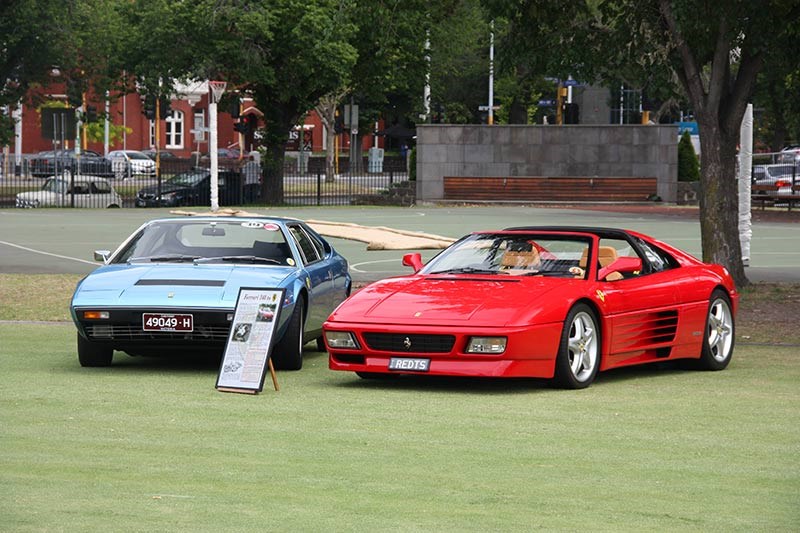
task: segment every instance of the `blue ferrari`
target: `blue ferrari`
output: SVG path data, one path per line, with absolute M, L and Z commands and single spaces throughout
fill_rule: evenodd
M 335 307 L 351 293 L 351 282 L 347 261 L 322 237 L 301 220 L 272 217 L 232 217 L 198 216 L 192 217 L 155 219 L 142 225 L 114 251 L 95 250 L 95 259 L 105 263 L 78 283 L 71 302 L 71 313 L 78 330 L 76 347 L 81 366 L 109 366 L 115 350 L 138 356 L 211 353 L 222 355 L 230 330 L 240 287 L 284 289 L 284 299 L 276 328 L 272 359 L 276 369 L 297 370 L 302 367 L 302 349 L 306 343 L 315 340 L 322 349 L 322 324 Z

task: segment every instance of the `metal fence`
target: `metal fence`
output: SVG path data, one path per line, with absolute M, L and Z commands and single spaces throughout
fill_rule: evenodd
M 158 172 L 130 166 L 118 168 L 102 157 L 94 160 L 50 154 L 49 160 L 28 156 L 18 164 L 10 157 L 0 156 L 0 208 L 19 207 L 167 207 L 210 206 L 210 163 L 207 158 L 163 158 Z M 284 203 L 290 205 L 348 205 L 365 202 L 364 197 L 381 197 L 389 194 L 393 188 L 408 180 L 405 158 L 385 158 L 380 168 L 370 168 L 366 157 L 360 170 L 350 172 L 348 158 L 339 158 L 339 173 L 327 176 L 324 158 L 312 157 L 302 160 L 287 158 L 284 165 L 283 192 Z M 255 206 L 266 205 L 261 196 L 261 166 L 254 160 L 220 159 L 218 185 L 220 206 Z

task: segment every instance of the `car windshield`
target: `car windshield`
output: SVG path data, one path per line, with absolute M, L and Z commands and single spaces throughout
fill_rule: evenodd
M 42 191 L 55 192 L 53 193 L 63 194 L 66 192 L 68 184 L 65 180 L 57 178 L 49 178 L 42 187 Z
M 195 172 L 188 172 L 179 174 L 168 180 L 169 185 L 187 186 L 191 187 L 199 183 L 208 177 L 208 173 L 203 171 L 197 171 Z
M 144 154 L 145 153 L 137 152 L 127 152 L 129 159 L 134 160 L 149 160 L 151 159 Z
M 461 240 L 430 261 L 422 270 L 422 274 L 482 274 L 497 275 L 574 277 L 576 272 L 569 269 L 581 266 L 582 258 L 586 257 L 591 244 L 590 237 L 574 236 L 556 236 L 548 234 L 516 233 L 505 233 L 473 234 Z
M 232 263 L 294 265 L 289 246 L 279 225 L 267 220 L 246 219 L 234 221 L 193 220 L 171 220 L 157 221 L 145 226 L 126 244 L 124 249 L 114 258 L 113 263 L 163 262 Z

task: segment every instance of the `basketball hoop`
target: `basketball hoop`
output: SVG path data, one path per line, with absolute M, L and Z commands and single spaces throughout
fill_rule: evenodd
M 218 103 L 220 100 L 226 88 L 227 84 L 225 81 L 209 81 L 208 84 L 210 92 L 210 103 Z

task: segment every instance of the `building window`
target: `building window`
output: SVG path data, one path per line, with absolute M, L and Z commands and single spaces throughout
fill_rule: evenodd
M 155 147 L 156 145 L 155 130 L 155 121 L 150 120 L 149 123 L 149 146 L 151 147 Z
M 194 135 L 195 142 L 204 142 L 206 139 L 205 114 L 205 109 L 195 109 L 193 113 L 193 128 L 192 132 Z
M 176 110 L 172 110 L 166 119 L 166 148 L 181 149 L 184 145 L 183 134 L 184 128 L 183 124 L 184 116 L 183 112 Z

